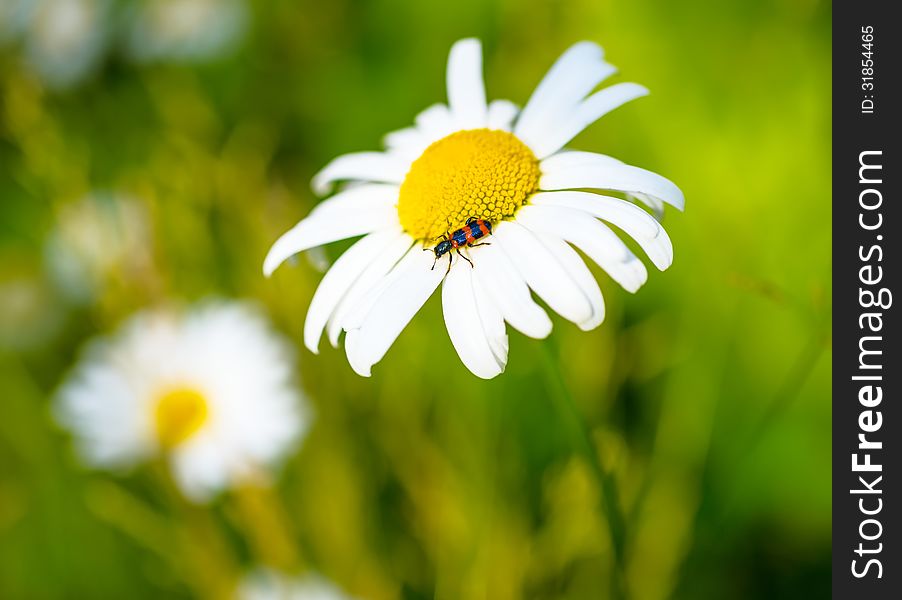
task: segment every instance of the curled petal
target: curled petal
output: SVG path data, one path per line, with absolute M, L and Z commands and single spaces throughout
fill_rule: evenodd
M 504 250 L 502 241 L 493 237 L 490 246 L 480 248 L 475 264 L 474 273 L 482 288 L 492 299 L 506 321 L 512 326 L 526 335 L 538 339 L 542 339 L 548 336 L 552 329 L 552 322 L 546 313 L 533 299 L 526 283 Z
M 477 307 L 485 334 L 496 360 L 503 371 L 506 365 L 509 347 L 509 342 L 503 317 L 492 298 L 480 284 L 474 276 L 473 281 L 473 289 Z
M 358 330 L 351 345 L 345 345 L 349 361 L 354 371 L 363 376 L 370 376 L 372 366 L 382 358 L 401 332 L 438 286 L 444 276 L 442 269 L 430 269 L 433 258 L 414 246 L 398 264 L 380 286 L 373 290 L 370 297 L 362 299 L 359 315 L 349 314 L 351 322 L 360 325 L 352 328 Z
M 472 271 L 468 264 L 458 261 L 445 278 L 442 293 L 444 320 L 453 345 L 465 366 L 478 377 L 485 379 L 493 378 L 503 371 L 506 360 L 506 335 L 503 342 L 496 338 L 494 346 L 490 343 L 482 320 L 474 291 Z M 504 362 L 499 362 L 496 352 L 504 349 Z M 490 326 L 497 326 L 497 323 L 490 322 Z
M 592 309 L 590 316 L 586 319 L 577 323 L 581 330 L 588 331 L 594 329 L 603 322 L 605 315 L 605 305 L 601 291 L 596 281 L 580 256 L 564 241 L 556 236 L 536 232 L 536 237 L 555 258 L 569 277 L 588 301 Z
M 518 215 L 518 220 L 526 226 L 536 231 L 547 233 L 574 244 L 584 252 L 625 289 L 630 292 L 636 292 L 647 280 L 647 270 L 643 264 L 613 231 L 601 222 L 585 212 L 566 208 L 533 205 L 522 208 Z
M 311 352 L 318 353 L 319 340 L 326 323 L 349 288 L 382 250 L 398 235 L 397 231 L 388 230 L 367 235 L 352 246 L 338 258 L 322 279 L 312 299 L 306 315 L 304 330 L 304 344 Z
M 332 346 L 337 348 L 341 332 L 346 324 L 348 316 L 361 300 L 369 294 L 392 270 L 412 246 L 413 241 L 407 233 L 400 233 L 384 248 L 379 252 L 354 281 L 347 290 L 330 317 L 327 327 L 327 335 Z
M 556 192 L 541 192 L 533 195 L 530 199 L 531 203 L 537 206 L 554 206 L 581 210 L 610 223 L 620 228 L 640 245 L 658 269 L 665 270 L 673 263 L 673 246 L 668 234 L 655 218 L 634 204 L 625 200 L 589 192 L 571 191 L 558 191 Z
M 557 190 L 578 189 L 582 188 L 619 191 L 633 194 L 638 193 L 651 196 L 682 210 L 685 203 L 682 191 L 669 180 L 653 172 L 626 164 L 605 155 L 583 152 L 563 152 L 543 160 L 540 167 L 543 174 L 539 182 L 539 188 L 544 191 Z
M 593 313 L 593 307 L 579 286 L 566 271 L 554 255 L 528 230 L 515 222 L 505 221 L 496 226 L 494 235 L 501 241 L 506 252 L 529 287 L 553 309 L 565 318 L 578 324 L 591 320 Z

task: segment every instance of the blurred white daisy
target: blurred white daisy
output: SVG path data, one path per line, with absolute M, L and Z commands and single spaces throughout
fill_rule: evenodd
M 237 600 L 353 600 L 330 582 L 317 575 L 309 575 L 298 578 L 289 577 L 267 569 L 259 569 L 252 572 L 243 579 L 238 589 Z
M 138 61 L 170 60 L 191 62 L 207 60 L 222 54 L 234 46 L 246 29 L 248 13 L 244 0 L 141 0 L 132 10 L 129 22 L 128 51 Z
M 22 33 L 30 19 L 36 4 L 35 0 L 3 0 L 0 4 L 0 44 L 15 39 Z
M 333 346 L 344 329 L 347 358 L 355 372 L 366 376 L 442 281 L 443 313 L 449 336 L 463 363 L 478 377 L 493 378 L 505 370 L 508 348 L 505 322 L 532 338 L 545 338 L 552 329 L 550 318 L 532 298 L 530 290 L 554 310 L 586 331 L 597 327 L 605 317 L 601 289 L 572 245 L 581 250 L 629 292 L 635 292 L 648 278 L 645 266 L 607 224 L 616 226 L 636 241 L 657 268 L 664 270 L 672 263 L 672 242 L 654 217 L 631 201 L 598 193 L 612 190 L 660 209 L 662 202 L 683 209 L 684 195 L 672 182 L 656 174 L 600 154 L 565 150 L 564 146 L 592 122 L 625 103 L 648 93 L 644 86 L 623 82 L 592 93 L 600 82 L 615 72 L 598 45 L 584 41 L 573 46 L 554 64 L 522 110 L 507 100 L 485 101 L 480 41 L 466 38 L 451 47 L 447 73 L 448 103 L 431 106 L 416 117 L 414 126 L 385 136 L 386 151 L 353 153 L 336 158 L 313 178 L 314 192 L 326 194 L 335 182 L 348 181 L 352 184 L 315 208 L 310 215 L 276 241 L 265 260 L 264 271 L 267 275 L 292 254 L 337 240 L 364 235 L 328 271 L 312 299 L 305 323 L 304 344 L 315 353 L 324 327 Z M 462 249 L 475 268 L 448 251 L 452 267 L 433 268 L 435 256 L 427 252 L 442 235 L 464 227 L 470 218 L 483 219 L 494 227 L 487 245 Z
M 90 73 L 97 65 L 107 44 L 110 15 L 110 0 L 34 0 L 29 10 L 25 34 L 25 61 L 45 84 L 54 88 L 65 88 L 77 83 Z
M 57 282 L 65 296 L 74 301 L 89 301 L 101 293 L 110 282 L 146 280 L 152 265 L 152 236 L 150 232 L 150 219 L 144 207 L 138 200 L 121 194 L 98 191 L 88 195 L 78 201 L 61 206 L 58 211 L 55 224 L 47 239 L 44 252 L 49 271 Z
M 169 461 L 176 481 L 187 497 L 200 501 L 278 461 L 290 449 L 306 427 L 308 419 L 297 388 L 293 384 L 292 350 L 255 309 L 240 303 L 211 303 L 184 314 L 142 313 L 132 318 L 113 337 L 93 342 L 57 395 L 58 420 L 73 431 L 85 462 L 100 468 L 124 468 L 162 453 Z
M 0 356 L 5 350 L 26 351 L 42 347 L 54 339 L 61 332 L 67 315 L 58 302 L 54 286 L 42 276 L 40 265 L 32 264 L 32 257 L 3 252 L 0 256 Z

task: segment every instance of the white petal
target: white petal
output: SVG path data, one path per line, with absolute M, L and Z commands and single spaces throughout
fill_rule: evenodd
M 554 130 L 561 122 L 569 117 L 572 110 L 589 92 L 603 80 L 617 70 L 604 61 L 602 48 L 592 42 L 580 42 L 571 47 L 559 58 L 539 84 L 521 113 L 514 129 L 514 134 L 530 147 L 535 143 L 540 143 L 546 132 Z
M 486 335 L 476 302 L 473 287 L 471 268 L 465 263 L 459 261 L 451 270 L 445 278 L 442 290 L 443 314 L 447 329 L 453 345 L 465 366 L 478 377 L 485 379 L 493 378 L 503 371 L 503 365 L 498 362 Z
M 221 445 L 209 437 L 196 438 L 178 448 L 176 452 L 170 456 L 170 463 L 174 473 L 175 479 L 182 491 L 192 501 L 201 503 L 207 501 L 218 491 L 226 486 L 228 479 L 228 469 Z
M 579 288 L 589 302 L 592 308 L 592 313 L 589 318 L 576 324 L 582 329 L 587 331 L 595 328 L 603 322 L 605 315 L 605 306 L 601 291 L 596 281 L 580 256 L 563 240 L 553 235 L 535 232 L 536 237 L 558 261 L 564 270 Z
M 566 272 L 556 258 L 539 241 L 534 234 L 522 226 L 510 221 L 505 221 L 496 226 L 493 234 L 497 238 L 527 284 L 554 310 L 569 320 L 577 324 L 589 321 L 593 314 L 592 306 L 580 288 Z
M 415 127 L 410 127 L 394 131 L 385 135 L 383 139 L 383 143 L 392 154 L 400 156 L 412 162 L 417 159 L 428 145 L 431 142 L 425 138 L 422 132 Z
M 360 329 L 352 329 L 346 332 L 344 341 L 346 356 L 348 357 L 349 363 L 354 371 L 360 373 L 357 368 L 355 368 L 352 357 L 356 357 L 359 345 L 360 333 Z M 365 376 L 370 376 L 370 372 L 366 371 L 366 367 L 360 367 L 367 372 Z
M 533 299 L 525 282 L 503 248 L 503 241 L 493 238 L 490 245 L 480 248 L 475 265 L 474 272 L 483 289 L 490 295 L 506 321 L 526 335 L 538 339 L 542 339 L 548 336 L 552 329 L 552 322 L 546 313 Z
M 410 162 L 398 156 L 380 152 L 361 152 L 343 155 L 334 159 L 312 178 L 312 188 L 317 195 L 325 195 L 330 191 L 333 183 L 343 180 L 355 180 L 398 184 L 402 183 L 410 166 Z
M 354 371 L 363 376 L 370 376 L 371 367 L 381 359 L 398 336 L 434 291 L 444 276 L 444 271 L 437 269 L 431 270 L 433 257 L 414 246 L 398 264 L 385 281 L 389 282 L 377 294 L 371 302 L 366 302 L 368 306 L 352 348 L 347 348 L 349 361 Z
M 320 273 L 324 273 L 329 269 L 331 262 L 323 246 L 317 246 L 307 250 L 305 257 L 307 261 L 314 269 Z
M 539 182 L 539 189 L 544 190 L 557 190 L 587 188 L 591 189 L 612 190 L 635 194 L 640 193 L 655 197 L 681 210 L 684 206 L 684 196 L 680 189 L 673 183 L 667 179 L 650 171 L 622 163 L 608 156 L 585 152 L 561 152 L 542 161 L 540 167 L 543 174 Z
M 547 130 L 541 140 L 533 140 L 530 146 L 538 158 L 542 159 L 559 150 L 583 130 L 609 112 L 634 99 L 647 95 L 649 91 L 644 87 L 634 83 L 620 83 L 597 92 L 583 101 L 552 130 Z
M 486 337 L 493 354 L 503 372 L 507 362 L 509 342 L 503 317 L 491 297 L 480 283 L 473 270 L 472 284 L 477 307 Z
M 482 71 L 481 43 L 476 38 L 459 40 L 452 47 L 449 55 L 447 71 L 447 83 L 448 103 L 458 128 L 463 129 L 472 129 L 486 127 L 486 99 Z
M 637 193 L 632 194 L 627 194 L 628 198 L 633 201 L 637 200 L 650 208 L 653 212 L 656 218 L 660 219 L 663 215 L 664 211 L 664 202 L 657 198 L 652 197 L 645 194 Z
M 532 205 L 523 207 L 517 214 L 517 221 L 534 231 L 547 233 L 576 245 L 629 292 L 635 292 L 647 281 L 647 271 L 644 265 L 629 249 L 610 228 L 587 213 L 573 209 L 549 206 Z
M 338 258 L 322 279 L 312 299 L 306 315 L 304 330 L 304 343 L 311 352 L 318 353 L 319 340 L 326 323 L 349 288 L 367 267 L 390 242 L 398 236 L 399 231 L 386 230 L 368 235 L 353 245 Z
M 495 130 L 511 131 L 514 120 L 518 114 L 519 108 L 516 104 L 507 100 L 494 100 L 488 105 L 487 122 L 487 128 Z
M 311 216 L 304 219 L 283 235 L 274 243 L 264 260 L 263 271 L 267 277 L 288 257 L 307 249 L 340 240 L 386 229 L 398 228 L 397 212 L 392 205 L 377 205 L 372 207 L 322 216 Z
M 625 164 L 621 161 L 609 156 L 591 152 L 583 151 L 567 150 L 555 154 L 542 160 L 541 165 L 545 172 L 550 172 L 560 170 L 566 170 L 581 167 L 597 167 L 601 168 L 606 166 L 615 167 Z
M 329 319 L 327 332 L 331 345 L 337 348 L 340 335 L 347 316 L 357 303 L 385 277 L 412 246 L 413 240 L 408 234 L 402 232 L 395 237 L 383 250 L 376 255 L 348 289 Z
M 424 110 L 415 117 L 415 121 L 417 128 L 431 143 L 446 136 L 455 130 L 455 123 L 448 106 L 441 104 L 435 104 Z
M 673 247 L 669 236 L 657 220 L 633 203 L 621 199 L 588 192 L 572 191 L 557 191 L 555 192 L 540 192 L 530 197 L 530 202 L 537 206 L 556 206 L 581 210 L 615 225 L 636 241 L 648 255 L 657 268 L 665 271 L 673 262 Z
M 366 321 L 367 317 L 375 304 L 384 291 L 390 287 L 399 276 L 403 269 L 397 268 L 402 265 L 402 260 L 411 258 L 411 254 L 410 249 L 395 265 L 388 273 L 362 294 L 358 300 L 351 305 L 345 317 L 341 320 L 343 331 L 348 332 L 360 329 Z
M 379 184 L 369 183 L 354 186 L 344 190 L 318 203 L 311 211 L 308 217 L 342 219 L 359 211 L 373 209 L 380 207 L 396 207 L 401 189 L 395 184 Z

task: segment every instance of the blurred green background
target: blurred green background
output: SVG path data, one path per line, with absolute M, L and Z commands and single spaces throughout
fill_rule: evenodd
M 85 68 L 64 30 L 27 29 L 15 0 L 4 0 L 0 27 L 0 599 L 216 597 L 211 578 L 233 578 L 253 565 L 316 570 L 359 598 L 824 598 L 829 592 L 830 555 L 831 77 L 831 4 L 816 0 L 554 1 L 263 1 L 247 3 L 213 50 L 142 54 L 127 25 L 140 1 L 88 2 L 107 11 L 91 27 Z M 109 332 L 137 309 L 214 296 L 256 299 L 299 348 L 304 314 L 322 273 L 304 257 L 265 280 L 260 267 L 269 245 L 318 201 L 309 190 L 310 176 L 336 154 L 379 147 L 382 134 L 408 125 L 417 111 L 444 98 L 444 66 L 453 40 L 476 35 L 484 41 L 488 94 L 523 103 L 556 56 L 578 39 L 597 40 L 625 79 L 645 84 L 653 94 L 610 114 L 571 143 L 662 173 L 686 192 L 687 212 L 668 211 L 663 222 L 675 244 L 675 264 L 631 297 L 599 271 L 609 311 L 604 325 L 589 334 L 558 318 L 551 338 L 536 342 L 511 330 L 510 362 L 503 377 L 479 382 L 458 362 L 443 327 L 439 298 L 433 297 L 367 380 L 352 374 L 341 349 L 298 353 L 299 377 L 318 417 L 299 453 L 288 461 L 271 498 L 227 494 L 205 509 L 171 499 L 144 468 L 121 478 L 88 471 L 77 462 L 69 437 L 50 420 L 50 399 L 88 338 Z M 603 477 L 587 461 L 579 427 L 561 407 L 569 396 L 585 418 Z M 336 243 L 325 251 L 333 259 L 348 245 Z

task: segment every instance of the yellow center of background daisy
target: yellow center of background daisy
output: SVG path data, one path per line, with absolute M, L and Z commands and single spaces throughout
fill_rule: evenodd
M 208 404 L 204 396 L 197 391 L 189 388 L 179 388 L 161 395 L 156 404 L 154 416 L 157 438 L 161 446 L 166 449 L 172 449 L 192 437 L 206 422 L 208 415 Z
M 540 173 L 537 159 L 530 149 L 512 134 L 502 131 L 483 129 L 456 132 L 431 144 L 412 165 L 401 187 L 398 205 L 399 218 L 404 229 L 416 239 L 431 240 L 463 226 L 469 217 L 481 218 L 494 224 L 514 214 L 537 188 Z

